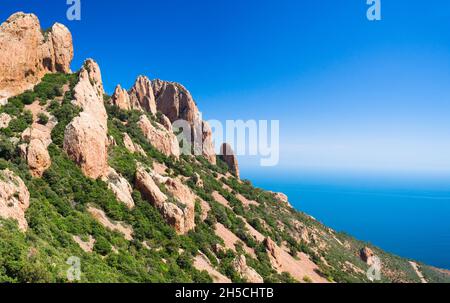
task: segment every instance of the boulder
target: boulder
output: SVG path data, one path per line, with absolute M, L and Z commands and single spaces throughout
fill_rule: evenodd
M 173 133 L 168 131 L 162 125 L 155 122 L 153 124 L 146 115 L 142 115 L 138 123 L 139 128 L 141 129 L 148 142 L 152 145 L 159 151 L 167 156 L 171 156 L 180 157 L 180 149 L 179 144 L 177 138 Z
M 17 221 L 20 230 L 25 231 L 27 230 L 28 226 L 25 216 L 25 212 L 28 208 L 30 203 L 30 195 L 28 190 L 21 178 L 17 176 L 10 170 L 7 169 L 0 171 L 0 217 L 6 219 L 13 219 Z
M 21 93 L 26 90 L 34 87 L 41 79 L 47 73 L 59 72 L 66 73 L 70 72 L 70 64 L 73 57 L 73 47 L 71 34 L 65 26 L 57 23 L 53 25 L 49 31 L 44 32 L 41 28 L 39 20 L 35 15 L 20 12 L 14 14 L 5 21 L 0 27 L 0 70 L 2 71 L 0 75 L 0 100 L 3 104 L 7 98 Z
M 226 143 L 224 143 L 221 148 L 221 153 L 220 157 L 227 165 L 231 173 L 232 173 L 238 178 L 240 178 L 238 161 L 236 156 L 230 145 Z
M 107 175 L 103 177 L 103 181 L 106 182 L 111 190 L 115 195 L 117 199 L 123 203 L 130 209 L 134 208 L 135 204 L 132 195 L 133 190 L 131 186 L 127 180 L 119 174 L 112 168 L 109 168 Z
M 20 145 L 19 148 L 21 156 L 27 161 L 30 171 L 33 177 L 42 177 L 43 173 L 51 166 L 51 158 L 47 148 L 52 142 L 51 135 L 52 129 L 56 126 L 57 122 L 54 117 L 50 117 L 49 122 L 45 125 L 35 123 L 29 128 L 22 133 L 22 139 L 25 143 Z

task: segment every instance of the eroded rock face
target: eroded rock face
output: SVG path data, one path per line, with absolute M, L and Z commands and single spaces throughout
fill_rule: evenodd
M 65 128 L 64 149 L 71 159 L 79 165 L 85 175 L 91 178 L 96 179 L 103 176 L 108 172 L 107 153 L 108 144 L 107 127 L 107 114 L 103 102 L 103 87 L 100 70 L 97 64 L 92 60 L 88 58 L 80 72 L 79 81 L 74 90 L 75 94 L 74 104 L 82 108 L 84 110 Z
M 123 203 L 130 209 L 134 208 L 135 204 L 132 195 L 132 188 L 128 181 L 114 170 L 113 168 L 109 168 L 107 175 L 103 177 L 103 181 L 106 182 L 111 190 L 115 195 L 117 199 Z
M 221 148 L 221 153 L 220 158 L 226 163 L 230 170 L 235 176 L 239 178 L 240 176 L 239 171 L 239 167 L 237 158 L 232 149 L 230 145 L 226 143 L 224 143 Z
M 172 133 L 173 131 L 172 123 L 171 122 L 168 118 L 168 117 L 163 114 L 161 114 L 159 118 L 159 123 L 164 126 L 166 130 Z
M 125 148 L 132 153 L 138 153 L 145 157 L 147 156 L 145 152 L 142 147 L 138 144 L 134 143 L 130 137 L 127 133 L 124 133 L 123 136 L 123 140 Z
M 71 159 L 79 165 L 86 176 L 95 179 L 104 176 L 108 169 L 107 158 L 107 151 L 108 139 L 105 131 L 89 114 L 82 112 L 79 116 L 74 119 L 67 127 L 65 131 L 64 145 L 64 149 Z
M 189 91 L 180 84 L 171 82 L 164 81 L 157 79 L 152 82 L 154 92 L 158 111 L 162 112 L 165 115 L 173 122 L 179 119 L 182 119 L 192 123 L 199 120 L 199 111 Z
M 131 103 L 131 107 L 136 110 L 142 110 L 154 114 L 157 112 L 157 108 L 155 100 L 155 96 L 153 90 L 151 82 L 147 77 L 143 76 L 139 76 L 136 81 L 129 93 Z
M 138 125 L 142 131 L 147 140 L 158 150 L 167 156 L 171 156 L 180 157 L 180 149 L 179 144 L 177 138 L 173 133 L 166 130 L 161 124 L 155 123 L 155 127 L 146 115 L 142 115 L 138 123 Z
M 280 264 L 281 257 L 280 250 L 276 243 L 269 237 L 265 239 L 264 243 L 267 250 L 272 259 L 276 265 L 275 267 L 278 267 L 282 266 Z
M 0 101 L 20 93 L 35 86 L 46 73 L 55 72 L 61 72 L 66 73 L 70 72 L 70 63 L 73 57 L 73 47 L 71 34 L 65 26 L 57 23 L 53 25 L 50 31 L 44 33 L 41 29 L 38 18 L 32 14 L 26 14 L 19 12 L 8 18 L 6 22 L 2 23 L 0 29 Z
M 0 172 L 0 217 L 7 219 L 12 219 L 17 220 L 20 230 L 25 231 L 27 230 L 28 226 L 25 216 L 25 211 L 28 209 L 30 201 L 30 195 L 28 190 L 21 178 L 17 176 L 10 170 L 7 169 Z
M 165 184 L 168 191 L 179 201 L 182 206 L 178 207 L 182 212 L 182 218 L 181 222 L 183 222 L 180 227 L 179 232 L 182 234 L 184 234 L 191 230 L 195 229 L 195 201 L 197 197 L 194 194 L 190 189 L 190 188 L 183 184 L 180 180 L 168 178 Z
M 212 132 L 210 126 L 205 122 L 201 120 L 201 116 L 197 106 L 190 93 L 185 87 L 180 84 L 171 82 L 163 81 L 159 79 L 152 81 L 152 85 L 156 100 L 157 110 L 164 114 L 173 123 L 178 120 L 183 120 L 187 122 L 191 125 L 191 139 L 198 154 L 203 155 L 212 163 L 215 164 L 216 160 L 212 138 Z
M 158 186 L 153 179 L 151 175 L 144 166 L 138 165 L 136 173 L 135 183 L 136 181 L 136 187 L 141 193 L 144 199 L 145 199 L 157 208 L 161 208 L 167 199 L 167 196 L 160 190 Z
M 114 93 L 111 98 L 111 104 L 123 110 L 131 110 L 131 106 L 130 97 L 127 91 L 124 89 L 119 85 L 115 89 Z
M 174 228 L 178 234 L 185 234 L 195 227 L 195 202 L 196 196 L 191 192 L 189 188 L 184 185 L 178 180 L 160 176 L 150 171 L 143 166 L 138 164 L 136 175 L 136 187 L 141 193 L 144 198 L 159 210 L 166 222 Z M 173 198 L 169 198 L 166 194 L 162 192 L 158 185 L 159 184 L 164 184 L 164 185 Z
M 252 268 L 248 266 L 246 262 L 246 258 L 244 255 L 240 255 L 232 263 L 233 267 L 238 274 L 249 283 L 264 283 L 264 281 L 262 277 Z
M 73 104 L 80 107 L 84 112 L 90 115 L 105 129 L 107 129 L 107 121 L 108 117 L 103 101 L 104 91 L 101 73 L 99 66 L 93 59 L 87 59 L 84 63 L 79 74 L 79 81 L 74 89 L 74 93 L 75 99 L 73 100 Z

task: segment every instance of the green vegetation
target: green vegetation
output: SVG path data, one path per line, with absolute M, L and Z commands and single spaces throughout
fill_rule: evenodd
M 201 220 L 202 210 L 198 199 L 195 209 L 196 229 L 181 237 L 164 220 L 158 210 L 149 203 L 135 190 L 132 194 L 136 207 L 131 210 L 118 201 L 104 181 L 88 179 L 63 151 L 64 129 L 81 111 L 71 103 L 78 74 L 53 74 L 47 76 L 31 91 L 10 99 L 8 104 L 0 109 L 13 117 L 9 127 L 0 131 L 0 170 L 11 169 L 23 179 L 32 196 L 26 216 L 29 227 L 26 233 L 19 232 L 16 221 L 0 220 L 0 282 L 68 282 L 66 275 L 68 258 L 75 256 L 80 258 L 82 266 L 81 282 L 213 282 L 208 274 L 194 269 L 194 259 L 201 251 L 215 268 L 234 282 L 245 282 L 233 268 L 233 261 L 241 254 L 246 256 L 247 264 L 258 272 L 266 283 L 297 283 L 289 274 L 275 272 L 265 245 L 255 240 L 248 229 L 246 222 L 265 237 L 269 237 L 280 246 L 284 246 L 295 259 L 303 252 L 319 267 L 320 273 L 331 282 L 369 282 L 365 274 L 369 267 L 357 256 L 362 247 L 369 246 L 383 262 L 382 282 L 419 282 L 419 278 L 407 260 L 387 253 L 371 245 L 357 240 L 345 234 L 335 232 L 305 214 L 294 210 L 276 200 L 273 194 L 254 187 L 250 181 L 241 181 L 233 177 L 226 178 L 227 166 L 220 158 L 215 166 L 202 157 L 182 156 L 178 159 L 163 155 L 150 144 L 137 126 L 141 112 L 123 111 L 106 104 L 108 115 L 108 134 L 117 143 L 109 147 L 108 154 L 109 165 L 133 184 L 137 161 L 151 168 L 155 162 L 166 164 L 169 177 L 181 177 L 197 196 L 212 207 L 205 221 Z M 19 155 L 18 148 L 21 133 L 32 123 L 33 117 L 24 107 L 38 100 L 59 122 L 52 132 L 53 143 L 48 148 L 53 163 L 41 178 L 32 178 L 24 161 Z M 122 234 L 108 230 L 96 221 L 86 210 L 91 205 L 103 210 L 110 219 L 130 225 L 133 230 L 133 239 L 127 242 Z M 225 247 L 224 241 L 215 234 L 216 223 L 221 223 L 240 239 L 235 251 L 216 247 Z M 428 281 L 449 282 L 449 276 L 443 272 L 421 264 L 421 270 Z M 123 133 L 128 133 L 134 143 L 142 147 L 146 155 L 131 153 L 124 146 Z M 92 252 L 85 252 L 74 240 L 75 235 L 86 241 L 91 237 L 96 240 Z M 227 200 L 230 208 L 226 207 L 214 200 L 212 192 L 217 192 Z M 245 207 L 238 197 L 238 194 L 258 203 Z M 37 123 L 48 124 L 48 116 L 39 115 Z M 306 276 L 299 282 L 310 283 L 312 278 Z M 148 118 L 154 123 L 158 116 L 148 114 Z M 251 248 L 256 253 L 249 255 L 244 246 Z M 105 103 L 110 99 L 105 94 Z M 201 180 L 203 187 L 196 185 Z M 178 202 L 169 195 L 174 203 Z

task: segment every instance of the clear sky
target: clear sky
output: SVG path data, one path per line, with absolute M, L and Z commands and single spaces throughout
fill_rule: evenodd
M 92 57 L 100 64 L 106 89 L 110 94 L 118 82 L 128 89 L 139 74 L 182 83 L 192 92 L 206 119 L 275 119 L 281 122 L 281 161 L 278 169 L 332 169 L 373 171 L 424 172 L 450 172 L 450 2 L 446 0 L 382 0 L 382 21 L 370 23 L 366 18 L 366 0 L 282 0 L 278 1 L 254 0 L 222 0 L 120 1 L 82 0 L 82 21 L 67 21 L 65 0 L 2 0 L 0 4 L 0 19 L 4 20 L 15 11 L 33 12 L 39 16 L 43 27 L 49 27 L 55 21 L 63 23 L 73 32 L 75 47 L 74 71 L 78 69 L 85 58 Z M 243 169 L 258 169 L 256 159 L 241 158 Z

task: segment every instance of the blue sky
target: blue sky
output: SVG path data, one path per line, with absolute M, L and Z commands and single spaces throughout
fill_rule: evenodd
M 0 5 L 0 19 L 4 20 L 15 11 L 33 12 L 39 16 L 43 27 L 49 27 L 55 21 L 66 24 L 74 35 L 75 55 L 72 69 L 77 70 L 85 58 L 91 57 L 100 63 L 107 92 L 111 92 L 117 83 L 129 88 L 139 74 L 183 83 L 193 94 L 206 119 L 252 119 L 281 120 L 281 160 L 277 170 L 325 170 L 445 173 L 450 171 L 450 1 L 382 0 L 382 22 L 369 22 L 366 18 L 366 0 L 310 0 L 252 1 L 223 0 L 121 1 L 82 0 L 82 21 L 66 20 L 66 0 L 3 0 Z M 262 171 L 255 158 L 240 158 L 244 170 Z

